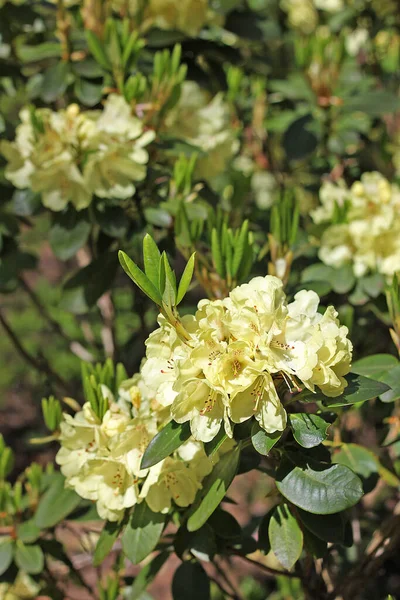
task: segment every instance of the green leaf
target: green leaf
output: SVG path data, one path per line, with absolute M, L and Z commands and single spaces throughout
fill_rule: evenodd
M 54 480 L 41 499 L 38 506 L 34 519 L 36 525 L 42 529 L 52 527 L 64 519 L 79 505 L 81 498 L 72 490 L 65 488 L 65 478 L 57 473 Z
M 24 63 L 30 63 L 52 58 L 60 58 L 62 53 L 62 48 L 60 42 L 45 42 L 41 44 L 24 45 L 18 43 L 18 37 L 26 39 L 25 36 L 18 36 L 16 39 L 16 52 L 19 59 Z
M 400 108 L 400 100 L 396 95 L 391 92 L 382 90 L 372 90 L 367 93 L 346 99 L 342 108 L 342 112 L 363 112 L 370 116 L 377 116 L 397 112 Z
M 356 504 L 363 495 L 362 483 L 356 474 L 345 466 L 335 464 L 326 468 L 318 465 L 319 470 L 308 465 L 304 468 L 287 463 L 282 465 L 277 474 L 276 485 L 281 494 L 292 503 L 308 512 L 316 514 L 330 514 L 342 511 Z
M 191 434 L 190 426 L 189 422 L 179 424 L 174 421 L 170 421 L 152 440 L 145 451 L 141 463 L 141 469 L 146 469 L 156 464 L 171 454 L 187 440 L 188 440 Z
M 165 276 L 165 288 L 163 294 L 163 301 L 167 306 L 171 307 L 175 306 L 177 290 L 175 273 L 171 268 L 166 252 L 163 252 L 162 259 L 164 264 Z
M 119 251 L 118 255 L 120 263 L 126 273 L 139 288 L 144 293 L 160 307 L 162 303 L 162 299 L 157 289 L 154 285 L 143 272 L 128 256 L 125 252 Z
M 103 68 L 107 70 L 111 70 L 111 64 L 109 59 L 105 51 L 102 43 L 96 35 L 90 30 L 86 30 L 86 37 L 89 49 L 95 59 Z
M 319 538 L 327 542 L 344 544 L 344 529 L 345 522 L 342 513 L 335 513 L 327 515 L 320 515 L 312 514 L 301 509 L 297 509 L 297 514 L 306 528 Z
M 154 550 L 161 536 L 164 527 L 166 516 L 160 513 L 155 513 L 150 509 L 145 501 L 136 505 L 125 530 L 122 536 L 122 547 L 128 559 L 134 564 L 138 564 Z
M 0 538 L 0 576 L 4 574 L 7 570 L 11 563 L 13 559 L 14 549 L 14 542 L 10 537 Z
M 178 289 L 176 301 L 176 306 L 180 303 L 184 297 L 188 289 L 191 282 L 194 270 L 195 260 L 195 253 L 193 253 L 189 259 L 187 263 L 181 278 Z
M 381 380 L 391 388 L 379 396 L 380 400 L 383 402 L 393 402 L 400 398 L 400 364 L 398 364 L 383 376 L 382 376 Z
M 298 400 L 309 402 L 323 401 L 326 407 L 341 407 L 369 400 L 377 397 L 391 388 L 385 384 L 354 373 L 350 373 L 344 378 L 348 381 L 348 385 L 345 389 L 343 394 L 334 398 L 330 398 L 326 396 L 321 392 L 312 393 L 308 390 L 305 390 L 295 397 Z
M 201 527 L 208 519 L 220 504 L 236 474 L 238 467 L 240 455 L 240 445 L 237 445 L 235 448 L 223 455 L 210 474 L 204 479 L 202 489 L 200 490 L 194 504 L 190 510 L 187 525 L 188 531 L 195 531 Z
M 118 522 L 113 522 L 107 521 L 104 525 L 99 538 L 97 542 L 93 558 L 93 566 L 99 566 L 104 560 L 112 550 L 113 546 L 124 526 L 124 521 Z
M 181 564 L 175 572 L 172 583 L 172 594 L 173 600 L 189 600 L 210 600 L 210 582 L 207 574 L 199 563 L 186 561 Z
M 209 457 L 214 455 L 220 448 L 228 437 L 222 424 L 220 429 L 216 436 L 209 442 L 204 443 L 204 449 L 206 453 Z
M 328 423 L 323 419 L 317 415 L 305 413 L 294 413 L 289 415 L 289 421 L 295 440 L 302 446 L 306 448 L 311 448 L 317 446 L 326 439 L 328 429 L 331 423 Z
M 356 361 L 352 365 L 352 372 L 361 375 L 378 380 L 388 371 L 399 364 L 399 362 L 396 357 L 390 354 L 376 354 L 368 356 Z
M 42 549 L 39 545 L 26 545 L 21 542 L 17 542 L 15 556 L 15 562 L 19 568 L 29 574 L 38 574 L 43 571 L 44 563 L 44 557 Z
M 31 543 L 36 541 L 40 535 L 41 531 L 33 519 L 20 523 L 17 527 L 17 538 L 25 543 Z
M 303 546 L 303 534 L 296 519 L 291 513 L 287 504 L 284 504 L 275 508 L 270 520 L 268 531 L 271 548 L 276 557 L 284 568 L 290 570 L 300 557 Z
M 323 541 L 308 529 L 304 529 L 303 532 L 304 547 L 313 557 L 318 558 L 322 558 L 326 555 L 328 550 L 328 546 L 327 542 Z
M 143 566 L 138 574 L 135 578 L 133 583 L 127 596 L 127 600 L 141 600 L 142 594 L 148 587 L 170 556 L 169 552 L 165 551 L 154 557 L 150 562 Z
M 103 85 L 91 82 L 81 78 L 76 80 L 74 87 L 74 92 L 79 101 L 85 106 L 92 107 L 100 103 L 102 97 L 103 89 Z
M 160 257 L 161 255 L 156 243 L 150 235 L 147 233 L 143 240 L 143 253 L 145 274 L 152 283 L 157 290 L 158 290 L 160 274 Z
M 217 508 L 208 520 L 208 524 L 210 525 L 216 534 L 220 537 L 224 539 L 235 539 L 240 537 L 242 533 L 240 525 L 235 518 L 235 517 L 228 512 L 221 509 L 222 508 Z
M 248 242 L 248 220 L 245 220 L 240 230 L 240 233 L 236 244 L 235 245 L 233 258 L 232 265 L 232 276 L 234 277 L 236 276 L 242 261 Z
M 84 215 L 78 214 L 72 209 L 63 214 L 56 214 L 53 219 L 53 224 L 49 233 L 49 241 L 52 249 L 56 256 L 62 260 L 67 260 L 73 257 L 80 248 L 86 243 L 91 229 L 91 225 Z
M 380 464 L 378 458 L 369 450 L 357 444 L 347 444 L 343 443 L 339 451 L 334 453 L 332 458 L 332 462 L 348 467 L 362 477 L 367 478 L 374 473 L 378 473 Z
M 258 422 L 254 422 L 252 426 L 251 435 L 251 440 L 254 448 L 260 455 L 267 456 L 272 449 L 282 436 L 282 432 L 267 433 L 259 426 Z
M 223 278 L 225 274 L 224 262 L 221 250 L 220 242 L 218 233 L 216 229 L 213 228 L 211 238 L 211 247 L 213 262 L 216 270 L 219 276 Z
M 64 94 L 68 84 L 69 64 L 67 61 L 61 61 L 51 67 L 45 72 L 42 87 L 41 98 L 46 103 L 51 103 Z
M 156 207 L 148 207 L 144 209 L 144 215 L 147 222 L 157 227 L 168 228 L 172 225 L 173 220 L 171 216 L 168 211 L 163 209 L 159 207 L 155 208 Z

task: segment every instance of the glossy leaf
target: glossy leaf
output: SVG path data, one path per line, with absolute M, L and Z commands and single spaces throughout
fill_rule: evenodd
M 173 600 L 203 600 L 210 600 L 210 582 L 208 577 L 202 566 L 196 562 L 183 562 L 175 572 L 172 583 L 172 596 Z
M 348 468 L 337 464 L 330 466 L 324 465 L 312 468 L 309 464 L 303 468 L 285 463 L 278 472 L 276 484 L 278 489 L 285 498 L 302 509 L 315 514 L 329 514 L 336 513 L 351 507 L 359 501 L 363 495 L 362 483 L 358 476 Z
M 93 561 L 94 566 L 98 566 L 101 564 L 111 551 L 118 537 L 124 526 L 124 522 L 113 522 L 107 521 L 104 525 L 99 538 L 97 542 L 94 554 Z
M 354 373 L 350 373 L 345 377 L 348 382 L 343 394 L 337 397 L 331 398 L 326 396 L 320 392 L 313 393 L 309 390 L 305 390 L 296 396 L 297 400 L 308 402 L 322 401 L 326 407 L 340 407 L 370 400 L 389 390 L 389 386 L 383 383 Z
M 326 439 L 328 430 L 330 423 L 328 423 L 323 419 L 317 415 L 305 413 L 293 413 L 289 415 L 289 421 L 295 440 L 302 446 L 306 448 L 311 448 L 317 446 Z
M 271 548 L 276 557 L 285 569 L 290 570 L 300 557 L 303 546 L 303 533 L 296 519 L 290 511 L 287 503 L 275 508 L 270 520 L 268 531 Z
M 133 262 L 125 252 L 119 251 L 118 255 L 120 263 L 126 273 L 139 288 L 144 293 L 159 306 L 161 306 L 162 300 L 161 296 L 157 289 L 154 285 L 138 266 Z
M 223 455 L 212 471 L 203 482 L 203 488 L 200 490 L 193 506 L 189 511 L 189 516 L 187 525 L 188 531 L 194 531 L 200 528 L 208 519 L 216 509 L 224 498 L 225 495 L 236 474 L 239 462 L 240 454 L 240 446 L 238 445 L 232 450 Z
M 262 455 L 267 456 L 272 449 L 282 436 L 282 432 L 267 433 L 259 426 L 258 422 L 254 422 L 252 427 L 251 434 L 251 440 L 254 448 L 258 453 Z
M 180 447 L 191 435 L 190 426 L 189 422 L 179 424 L 174 421 L 170 421 L 152 440 L 145 451 L 141 463 L 141 469 L 146 469 L 158 463 Z
M 160 257 L 161 255 L 156 243 L 150 235 L 146 234 L 143 241 L 143 254 L 145 274 L 154 286 L 157 290 L 158 289 L 160 274 Z
M 195 253 L 193 253 L 189 259 L 187 263 L 181 278 L 180 281 L 177 293 L 176 304 L 177 306 L 181 302 L 185 295 L 190 285 L 193 275 L 195 263 Z
M 136 505 L 122 536 L 122 547 L 128 559 L 134 564 L 138 564 L 154 550 L 161 536 L 164 527 L 166 516 L 160 513 L 155 513 L 150 509 L 145 501 Z

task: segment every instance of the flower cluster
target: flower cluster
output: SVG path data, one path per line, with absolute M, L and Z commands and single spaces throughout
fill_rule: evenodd
M 196 163 L 196 176 L 209 182 L 225 171 L 228 163 L 239 148 L 239 144 L 232 126 L 232 114 L 229 106 L 224 100 L 221 93 L 211 98 L 208 92 L 204 90 L 194 81 L 185 81 L 182 86 L 180 98 L 176 106 L 167 116 L 165 120 L 165 127 L 169 136 L 179 138 L 196 147 L 201 151 Z
M 400 260 L 400 187 L 393 185 L 378 172 L 362 174 L 361 181 L 355 182 L 349 189 L 343 181 L 337 183 L 325 182 L 320 191 L 321 206 L 310 213 L 315 223 L 328 223 L 327 227 L 322 235 L 320 244 L 319 257 L 326 264 L 338 268 L 346 264 L 352 264 L 355 275 L 360 278 L 370 271 L 376 271 L 389 277 L 399 270 Z
M 227 434 L 232 437 L 232 423 L 241 423 L 254 416 L 266 432 L 282 431 L 286 425 L 286 412 L 280 399 L 285 391 L 304 386 L 313 391 L 318 387 L 325 395 L 334 397 L 342 393 L 346 384 L 344 376 L 349 372 L 352 352 L 351 342 L 347 338 L 348 329 L 338 323 L 336 310 L 330 306 L 323 315 L 318 312 L 319 298 L 313 291 L 299 291 L 292 303 L 288 304 L 279 279 L 271 276 L 253 278 L 250 283 L 235 288 L 226 299 L 213 301 L 201 300 L 195 316 L 185 316 L 181 323 L 187 332 L 186 341 L 181 340 L 173 326 L 162 317 L 158 320 L 160 327 L 150 335 L 147 344 L 146 360 L 142 368 L 142 375 L 159 403 L 170 408 L 172 418 L 179 423 L 190 422 L 193 438 L 207 443 L 217 435 L 223 422 Z
M 55 459 L 66 479 L 66 486 L 72 488 L 83 498 L 95 501 L 100 518 L 114 521 L 121 519 L 125 509 L 142 502 L 145 497 L 148 506 L 155 512 L 167 513 L 173 500 L 178 506 L 186 507 L 193 503 L 203 477 L 211 471 L 213 463 L 206 455 L 202 445 L 192 440 L 181 446 L 177 452 L 149 469 L 141 469 L 140 465 L 145 449 L 169 416 L 151 395 L 141 377 L 137 376 L 121 384 L 118 400 L 114 399 L 109 389 L 102 385 L 104 397 L 108 398 L 109 408 L 101 420 L 87 402 L 81 411 L 72 416 L 65 413 L 61 428 L 60 441 L 61 447 Z
M 93 197 L 125 199 L 135 194 L 135 183 L 144 180 L 147 170 L 148 154 L 144 147 L 153 140 L 154 134 L 151 130 L 144 133 L 141 121 L 131 114 L 131 109 L 122 97 L 112 93 L 107 99 L 103 111 L 98 110 L 83 112 L 74 103 L 65 110 L 55 111 L 45 108 L 31 111 L 25 107 L 21 112 L 21 124 L 17 127 L 15 142 L 2 141 L 0 149 L 8 161 L 5 176 L 18 188 L 29 188 L 41 195 L 43 204 L 54 211 L 63 210 L 70 201 L 78 211 L 85 208 L 91 203 Z

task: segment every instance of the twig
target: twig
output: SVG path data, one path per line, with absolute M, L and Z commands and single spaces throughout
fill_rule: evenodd
M 234 598 L 234 600 L 243 600 L 243 598 L 239 591 L 237 591 L 235 587 L 231 581 L 229 579 L 227 575 L 219 564 L 218 564 L 214 559 L 213 564 L 219 575 L 231 591 L 232 593 L 232 598 Z
M 10 340 L 21 357 L 37 371 L 44 374 L 49 378 L 54 380 L 59 385 L 70 394 L 72 393 L 67 383 L 59 374 L 55 372 L 43 356 L 39 361 L 24 348 L 1 310 L 0 311 L 0 322 L 8 336 Z
M 59 336 L 66 342 L 73 353 L 80 358 L 88 362 L 94 362 L 94 355 L 85 348 L 78 341 L 70 339 L 65 333 L 58 322 L 50 315 L 46 307 L 42 303 L 39 297 L 22 276 L 19 276 L 19 282 L 28 295 L 42 317 L 48 324 L 52 331 Z
M 215 584 L 224 595 L 224 598 L 232 598 L 233 600 L 237 600 L 237 596 L 232 595 L 228 590 L 226 590 L 218 580 L 210 575 L 208 575 L 209 579 Z
M 301 576 L 298 574 L 285 571 L 281 571 L 267 566 L 237 552 L 231 549 L 231 554 L 260 569 L 267 575 L 271 577 L 283 576 L 284 577 L 301 579 Z

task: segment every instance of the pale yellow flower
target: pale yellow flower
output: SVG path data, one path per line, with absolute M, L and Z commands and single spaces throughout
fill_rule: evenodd
M 360 181 L 356 182 L 348 189 L 342 181 L 337 184 L 324 183 L 320 191 L 321 206 L 311 213 L 315 223 L 327 223 L 327 227 L 321 237 L 319 256 L 324 263 L 334 267 L 340 267 L 346 264 L 352 264 L 355 275 L 361 277 L 374 270 L 390 278 L 400 268 L 400 187 L 391 183 L 377 172 L 363 174 Z

